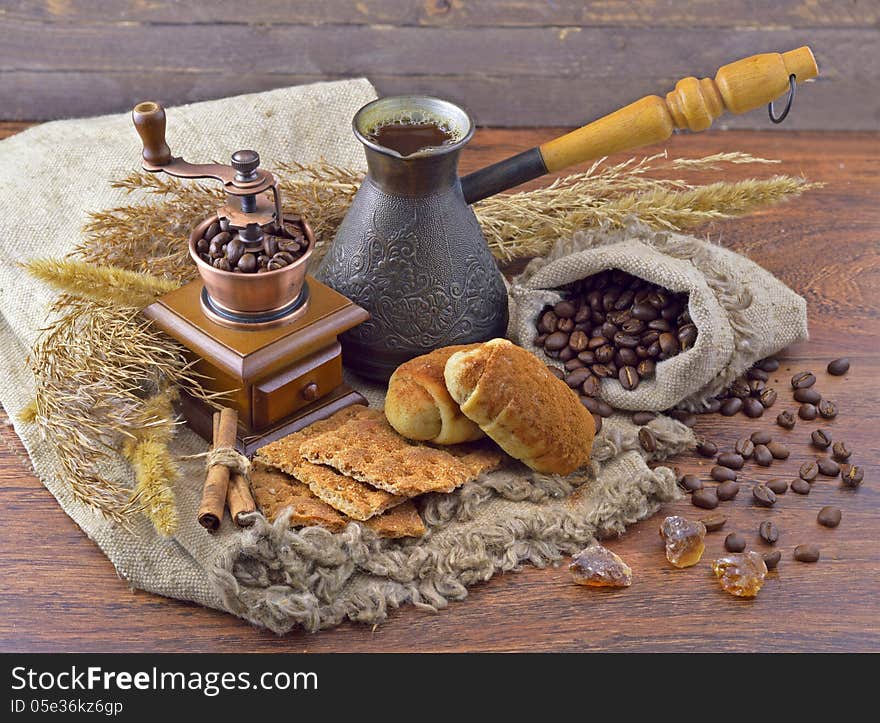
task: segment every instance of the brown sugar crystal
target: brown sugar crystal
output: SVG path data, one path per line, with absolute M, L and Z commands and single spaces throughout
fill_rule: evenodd
M 698 563 L 705 549 L 704 542 L 707 527 L 700 521 L 692 521 L 680 516 L 671 516 L 664 519 L 660 529 L 660 535 L 664 539 L 667 559 L 675 566 L 681 568 L 689 567 Z
M 620 557 L 597 542 L 593 543 L 573 556 L 569 569 L 575 583 L 580 585 L 602 587 L 629 587 L 632 582 L 632 570 Z
M 727 555 L 714 561 L 713 570 L 724 590 L 732 595 L 740 597 L 755 597 L 762 587 L 767 571 L 767 567 L 761 555 L 753 551 Z

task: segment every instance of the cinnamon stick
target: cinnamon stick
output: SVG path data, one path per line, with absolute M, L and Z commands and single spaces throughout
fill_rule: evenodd
M 227 506 L 230 511 L 230 515 L 235 524 L 240 527 L 249 526 L 254 522 L 243 523 L 239 516 L 256 511 L 256 505 L 248 481 L 244 476 L 237 472 L 231 470 L 229 484 L 227 492 Z M 218 434 L 219 418 L 219 413 L 214 414 L 214 437 Z
M 208 470 L 203 490 L 200 508 L 198 514 L 198 520 L 201 525 L 210 531 L 215 531 L 219 528 L 225 508 L 230 476 L 229 468 L 220 464 L 215 464 Z M 217 416 L 213 444 L 213 448 L 234 447 L 236 439 L 237 419 L 237 411 L 230 408 L 224 408 Z

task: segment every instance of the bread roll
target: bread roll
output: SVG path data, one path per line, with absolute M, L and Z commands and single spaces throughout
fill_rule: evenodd
M 444 379 L 444 368 L 449 357 L 458 352 L 476 349 L 480 344 L 472 344 L 445 347 L 406 362 L 396 369 L 390 379 L 385 404 L 385 414 L 388 421 L 399 434 L 410 439 L 447 445 L 476 440 L 484 436 L 479 427 L 460 412 L 458 406 L 448 393 Z
M 447 362 L 444 376 L 447 389 L 463 413 L 509 454 L 536 471 L 547 473 L 568 474 L 585 464 L 589 459 L 595 428 L 592 416 L 580 402 L 576 393 L 549 371 L 544 363 L 530 353 L 504 339 L 494 339 L 474 349 L 455 353 Z

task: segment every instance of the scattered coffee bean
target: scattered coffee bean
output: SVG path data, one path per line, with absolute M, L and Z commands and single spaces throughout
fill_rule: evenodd
M 760 466 L 768 467 L 772 464 L 773 456 L 768 447 L 763 444 L 757 444 L 754 449 L 753 456 L 754 462 Z
M 714 509 L 718 506 L 719 502 L 717 495 L 714 489 L 704 487 L 694 492 L 691 497 L 692 504 L 703 509 Z
M 852 454 L 851 450 L 847 447 L 844 441 L 834 442 L 832 449 L 834 458 L 840 462 L 844 462 L 848 460 Z
M 555 367 L 547 365 L 547 369 L 555 376 L 560 380 L 564 379 L 564 372 L 561 370 Z
M 587 379 L 593 376 L 591 372 L 584 367 L 573 369 L 565 378 L 565 380 L 569 387 L 574 388 L 581 387 Z
M 783 443 L 772 441 L 766 445 L 774 459 L 783 460 L 787 459 L 790 455 L 790 450 Z
M 805 403 L 800 406 L 798 410 L 798 416 L 802 419 L 808 421 L 814 420 L 817 416 L 817 408 L 813 404 Z
M 702 457 L 711 458 L 717 454 L 718 448 L 715 443 L 707 440 L 703 440 L 697 445 L 696 450 Z
M 819 391 L 814 388 L 799 388 L 795 390 L 793 397 L 798 403 L 818 404 L 823 397 L 822 396 Z
M 765 380 L 757 379 L 750 379 L 748 383 L 751 394 L 754 397 L 759 397 L 762 392 L 767 388 Z
M 656 413 L 647 411 L 642 411 L 633 413 L 632 418 L 632 422 L 638 426 L 642 426 L 647 424 L 652 421 L 657 417 Z
M 732 481 L 736 481 L 737 477 L 736 472 L 729 468 L 722 466 L 714 466 L 711 470 L 710 474 L 713 479 L 719 482 Z
M 784 479 L 778 478 L 773 478 L 766 482 L 767 487 L 773 491 L 776 495 L 785 494 L 788 488 L 788 483 Z
M 769 443 L 772 439 L 770 433 L 762 430 L 754 431 L 750 436 L 751 441 L 756 445 L 760 444 L 765 445 Z
M 778 360 L 774 358 L 769 357 L 764 359 L 757 362 L 756 366 L 767 372 L 772 372 L 778 369 L 780 364 Z
M 753 497 L 756 504 L 765 507 L 771 507 L 775 504 L 777 499 L 775 493 L 764 484 L 757 484 L 753 489 Z
M 838 412 L 836 404 L 823 398 L 817 405 L 817 410 L 822 417 L 826 419 L 832 419 L 837 416 Z
M 544 343 L 545 349 L 556 351 L 560 350 L 568 345 L 569 336 L 563 332 L 555 331 L 547 337 Z
M 641 445 L 645 451 L 652 453 L 657 450 L 657 443 L 656 438 L 649 428 L 645 427 L 641 427 L 638 433 L 638 438 Z
M 703 413 L 710 414 L 714 414 L 720 412 L 721 404 L 721 399 L 714 398 L 705 403 Z
M 728 501 L 732 500 L 737 496 L 741 486 L 736 481 L 725 481 L 716 487 L 716 493 L 719 500 L 724 501 Z
M 851 488 L 856 488 L 862 483 L 864 476 L 864 470 L 859 466 L 858 466 L 845 463 L 840 465 L 841 473 L 841 479 L 844 485 Z
M 751 395 L 751 390 L 746 379 L 739 378 L 732 383 L 729 390 L 732 396 L 744 399 Z
M 792 491 L 802 495 L 806 495 L 810 493 L 811 489 L 811 485 L 806 481 L 800 478 L 798 478 L 792 482 L 790 486 Z
M 768 372 L 756 366 L 748 370 L 746 374 L 747 378 L 751 380 L 760 380 L 765 382 L 769 380 L 769 376 Z
M 581 386 L 581 390 L 585 396 L 597 397 L 601 389 L 601 383 L 598 377 L 591 374 L 583 383 Z
M 610 417 L 613 413 L 613 408 L 603 401 L 593 397 L 583 396 L 579 398 L 581 402 L 589 411 L 602 417 Z
M 720 409 L 720 413 L 724 416 L 733 416 L 739 412 L 743 407 L 743 400 L 737 397 L 731 397 L 723 402 Z
M 731 552 L 736 552 L 734 553 L 742 552 L 746 547 L 746 541 L 744 537 L 736 532 L 732 532 L 726 536 L 724 543 L 725 549 Z
M 817 460 L 817 467 L 819 472 L 823 475 L 831 477 L 836 477 L 840 472 L 840 467 L 837 462 L 827 457 L 823 457 Z
M 745 415 L 750 418 L 758 418 L 762 416 L 765 408 L 759 399 L 752 397 L 750 397 L 743 400 L 743 405 L 742 410 Z
M 701 518 L 701 522 L 705 525 L 707 532 L 713 532 L 722 528 L 727 520 L 727 516 L 720 513 L 714 513 Z
M 801 562 L 813 563 L 818 561 L 820 557 L 820 550 L 815 544 L 803 544 L 795 547 L 793 554 L 794 559 Z
M 839 376 L 846 374 L 850 367 L 850 363 L 848 358 L 838 358 L 829 363 L 827 367 L 827 372 L 832 375 Z
M 777 550 L 773 550 L 762 554 L 762 557 L 767 568 L 769 570 L 775 569 L 781 559 L 781 551 Z
M 799 469 L 799 477 L 806 482 L 812 482 L 818 474 L 819 469 L 817 463 L 814 461 L 807 461 L 802 464 Z
M 817 520 L 820 525 L 831 528 L 835 528 L 840 524 L 842 517 L 842 513 L 839 508 L 831 506 L 824 506 L 819 512 L 817 516 Z
M 758 529 L 759 535 L 767 544 L 775 544 L 779 538 L 779 531 L 777 526 L 771 521 L 768 520 L 761 522 Z
M 764 408 L 768 408 L 774 405 L 778 398 L 778 394 L 775 389 L 769 387 L 760 392 L 758 399 Z
M 590 416 L 592 416 L 594 421 L 595 429 L 595 434 L 597 434 L 601 431 L 603 424 L 602 417 L 594 414 Z
M 790 429 L 794 428 L 796 424 L 796 420 L 793 414 L 789 411 L 785 410 L 778 415 L 776 420 L 778 425 L 786 429 Z
M 791 381 L 791 386 L 795 389 L 807 388 L 812 386 L 816 383 L 816 378 L 812 372 L 806 371 L 799 372 L 792 376 Z
M 816 430 L 811 433 L 811 444 L 815 447 L 821 449 L 826 449 L 831 445 L 832 441 L 831 436 L 825 430 Z
M 727 452 L 718 455 L 717 460 L 718 464 L 729 469 L 738 470 L 742 468 L 744 464 L 743 456 L 737 453 Z
M 556 304 L 553 308 L 554 313 L 560 318 L 571 318 L 575 316 L 577 309 L 574 303 L 568 300 L 562 300 Z
M 625 389 L 629 391 L 635 390 L 638 386 L 640 381 L 639 375 L 635 367 L 631 366 L 625 366 L 620 369 L 618 376 L 621 385 Z
M 690 428 L 695 426 L 698 417 L 694 414 L 685 410 L 676 409 L 668 412 L 667 414 L 672 418 Z
M 743 458 L 749 458 L 754 454 L 755 445 L 750 438 L 740 438 L 735 445 L 735 451 Z
M 691 474 L 687 474 L 682 476 L 678 483 L 682 488 L 688 492 L 694 492 L 703 488 L 704 485 L 701 479 L 695 475 Z
M 656 366 L 654 361 L 650 359 L 641 359 L 636 366 L 637 371 L 640 377 L 644 379 L 654 376 L 656 370 Z

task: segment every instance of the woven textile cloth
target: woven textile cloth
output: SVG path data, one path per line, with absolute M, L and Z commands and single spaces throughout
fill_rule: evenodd
M 183 426 L 176 434 L 171 450 L 181 457 L 182 480 L 175 489 L 181 523 L 173 538 L 160 537 L 146 518 L 139 518 L 127 529 L 108 521 L 73 498 L 59 468 L 56 450 L 41 437 L 37 426 L 16 419 L 33 395 L 34 381 L 25 361 L 44 324 L 53 293 L 12 263 L 0 266 L 0 347 L 4 373 L 0 378 L 0 397 L 28 451 L 36 473 L 63 508 L 112 561 L 121 577 L 134 587 L 227 611 L 282 634 L 299 626 L 313 631 L 350 619 L 371 623 L 383 620 L 389 609 L 408 603 L 433 610 L 466 596 L 468 586 L 524 564 L 545 565 L 560 561 L 598 535 L 616 534 L 678 495 L 672 470 L 652 464 L 694 444 L 689 429 L 662 416 L 651 423 L 659 444 L 651 459 L 639 446 L 635 427 L 624 414 L 609 418 L 596 441 L 591 468 L 567 478 L 538 475 L 515 463 L 482 477 L 450 495 L 428 495 L 420 504 L 428 530 L 423 539 L 399 541 L 382 540 L 355 522 L 336 535 L 319 528 L 290 529 L 283 517 L 270 524 L 258 512 L 253 526 L 241 532 L 227 519 L 213 536 L 197 525 L 196 516 L 204 473 L 204 460 L 182 458 L 207 451 L 207 444 Z M 129 204 L 139 199 L 109 185 L 139 166 L 140 144 L 127 113 L 90 119 L 47 123 L 0 142 L 0 242 L 7 258 L 63 257 L 71 251 L 90 212 Z M 275 162 L 326 160 L 342 167 L 363 168 L 363 152 L 351 135 L 350 120 L 356 109 L 376 96 L 367 80 L 354 80 L 284 89 L 179 107 L 169 112 L 168 139 L 172 150 L 191 159 L 224 161 L 232 151 L 244 145 L 258 149 L 269 168 Z M 133 487 L 133 472 L 120 454 L 105 463 L 100 473 Z M 384 391 L 352 380 L 378 406 Z

